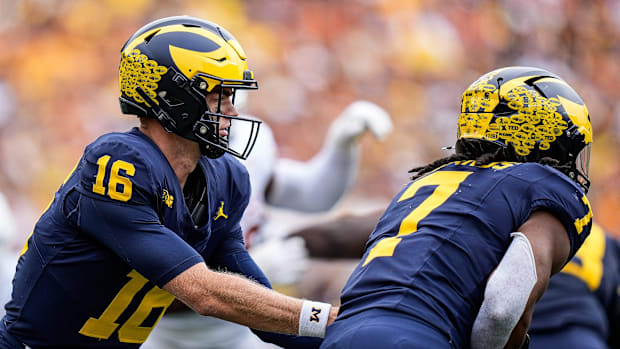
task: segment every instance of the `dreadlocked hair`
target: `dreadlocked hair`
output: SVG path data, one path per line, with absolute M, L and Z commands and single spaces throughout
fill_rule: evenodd
M 528 158 L 517 154 L 512 144 L 509 143 L 506 147 L 501 146 L 491 142 L 477 139 L 471 139 L 463 138 L 456 141 L 455 154 L 436 160 L 429 164 L 422 166 L 413 168 L 407 172 L 412 173 L 411 180 L 415 180 L 436 169 L 452 162 L 470 160 L 475 160 L 476 164 L 480 166 L 488 164 L 492 162 L 528 162 Z M 561 164 L 560 161 L 551 157 L 543 157 L 537 161 L 538 163 L 551 166 L 564 173 L 568 173 L 572 169 L 572 165 L 568 163 Z

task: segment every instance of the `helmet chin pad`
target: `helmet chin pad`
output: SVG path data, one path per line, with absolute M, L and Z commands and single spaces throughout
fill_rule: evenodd
M 201 144 L 200 146 L 201 154 L 209 158 L 213 159 L 221 157 L 225 152 L 225 151 L 217 147 L 216 147 L 209 145 Z
M 228 148 L 228 140 L 219 136 L 219 122 L 212 122 L 214 121 L 204 122 L 201 117 L 201 120 L 197 121 L 194 125 L 192 133 L 197 140 L 200 146 L 201 154 L 213 159 L 218 158 L 226 152 Z

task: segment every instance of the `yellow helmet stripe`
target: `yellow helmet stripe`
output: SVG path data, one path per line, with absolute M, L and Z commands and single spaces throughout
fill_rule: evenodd
M 197 73 L 202 72 L 208 72 L 225 80 L 238 80 L 243 79 L 243 72 L 248 70 L 246 61 L 240 61 L 237 65 L 234 61 L 227 59 L 227 55 L 224 55 L 225 60 L 221 61 L 217 58 L 225 51 L 222 48 L 208 53 L 199 52 L 181 48 L 170 45 L 170 53 L 173 60 L 183 74 L 191 78 Z M 206 79 L 209 84 L 208 91 L 211 91 L 219 82 L 212 79 Z
M 538 76 L 536 75 L 533 75 L 529 76 L 524 76 L 512 79 L 508 81 L 501 84 L 500 89 L 507 89 L 507 91 L 509 91 L 513 90 L 517 86 L 525 84 L 525 81 L 532 78 Z
M 226 41 L 220 36 L 207 29 L 196 27 L 188 27 L 178 24 L 153 29 L 144 33 L 133 40 L 126 46 L 124 52 L 130 52 L 136 47 L 143 42 L 145 38 L 157 31 L 158 35 L 174 32 L 181 32 L 192 33 L 203 37 L 218 44 L 220 47 L 212 51 L 197 51 L 170 45 L 169 48 L 171 57 L 175 64 L 185 76 L 191 78 L 197 73 L 202 72 L 206 72 L 224 79 L 237 80 L 243 79 L 245 70 L 249 70 L 246 61 L 245 53 L 238 42 L 233 39 Z M 212 90 L 214 86 L 218 85 L 219 81 L 210 79 L 206 79 L 209 84 L 208 91 Z
M 566 111 L 570 118 L 573 123 L 578 126 L 579 132 L 584 135 L 584 142 L 587 144 L 591 143 L 593 137 L 592 133 L 591 124 L 588 118 L 589 113 L 587 107 L 584 105 L 579 104 L 561 96 L 558 96 L 560 102 Z
M 226 42 L 234 49 L 241 59 L 245 60 L 248 58 L 247 57 L 243 49 L 240 44 L 236 40 L 232 39 Z
M 172 25 L 156 28 L 146 32 L 132 40 L 125 48 L 125 51 L 130 51 L 144 41 L 144 39 L 154 32 L 158 31 L 158 34 L 163 34 L 171 32 L 184 32 L 191 33 L 202 36 L 218 44 L 222 47 L 226 47 L 231 46 L 241 59 L 246 60 L 245 54 L 239 44 L 234 40 L 225 41 L 222 37 L 217 34 L 210 31 L 210 30 L 198 27 L 187 27 L 180 24 Z M 224 57 L 218 57 L 219 60 Z M 228 45 L 224 44 L 228 43 Z

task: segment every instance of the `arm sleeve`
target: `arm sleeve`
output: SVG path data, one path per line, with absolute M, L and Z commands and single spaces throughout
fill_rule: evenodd
M 513 239 L 502 259 L 488 280 L 484 294 L 484 299 L 473 326 L 471 337 L 471 349 L 484 349 L 503 348 L 507 342 L 513 330 L 523 313 L 532 290 L 537 280 L 534 256 L 528 240 L 522 233 L 512 233 Z
M 226 270 L 234 273 L 241 274 L 271 289 L 271 284 L 244 247 L 241 235 L 241 231 L 239 230 L 226 239 L 222 241 L 215 254 L 209 259 L 208 264 L 213 267 Z M 304 337 L 267 332 L 251 329 L 262 341 L 275 344 L 285 348 L 305 349 L 318 348 L 322 342 L 322 338 L 310 337 Z

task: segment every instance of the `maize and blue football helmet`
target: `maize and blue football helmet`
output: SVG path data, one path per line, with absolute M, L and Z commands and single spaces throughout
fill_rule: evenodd
M 175 16 L 157 20 L 146 25 L 133 34 L 122 47 L 119 71 L 120 99 L 122 113 L 157 119 L 165 130 L 199 143 L 202 153 L 211 158 L 217 158 L 226 152 L 243 159 L 247 158 L 256 139 L 260 125 L 260 121 L 222 114 L 220 109 L 222 98 L 230 98 L 223 95 L 223 89 L 232 89 L 234 103 L 234 91 L 238 89 L 257 89 L 258 85 L 253 73 L 248 67 L 245 53 L 239 43 L 228 31 L 216 24 L 205 20 L 187 16 Z M 222 116 L 231 119 L 231 128 L 237 120 L 249 123 L 251 131 L 246 142 L 238 149 L 229 148 L 228 137 L 219 136 L 219 121 Z M 219 101 L 217 110 L 209 110 L 205 98 L 208 93 L 219 91 Z
M 537 162 L 543 158 L 547 157 L 560 161 L 558 168 L 575 181 L 587 192 L 589 186 L 588 171 L 591 145 L 593 136 L 588 109 L 579 95 L 563 80 L 555 74 L 539 68 L 514 66 L 498 69 L 483 75 L 468 87 L 462 96 L 461 111 L 457 128 L 457 139 L 476 139 L 490 142 L 505 148 L 510 144 L 518 155 L 526 161 Z

